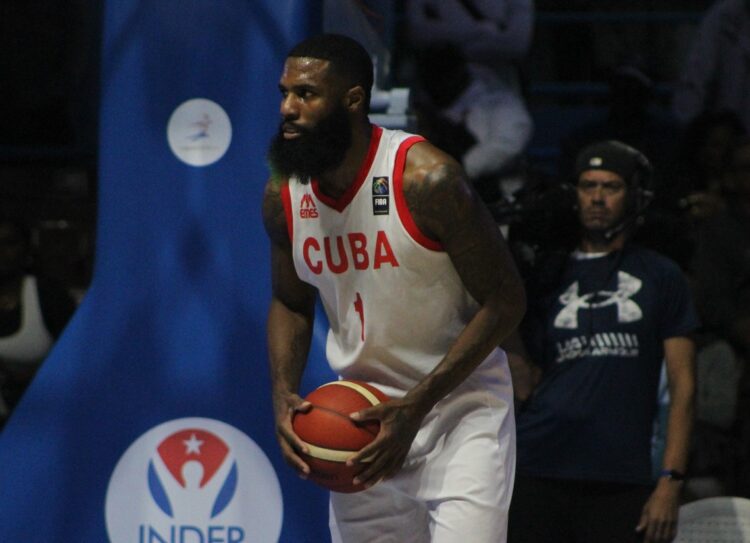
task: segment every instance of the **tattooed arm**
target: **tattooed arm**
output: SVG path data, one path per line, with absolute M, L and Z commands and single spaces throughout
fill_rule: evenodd
M 499 343 L 517 327 L 525 311 L 525 294 L 520 277 L 498 227 L 468 182 L 459 165 L 452 159 L 428 143 L 418 143 L 409 151 L 404 176 L 404 195 L 415 222 L 424 235 L 441 243 L 467 289 L 481 307 L 436 368 L 402 398 L 359 413 L 359 418 L 380 418 L 382 429 L 377 439 L 351 459 L 352 463 L 366 457 L 373 460 L 358 478 L 367 486 L 392 475 L 400 468 L 422 420 L 435 404 L 465 380 Z
M 299 279 L 294 268 L 290 241 L 280 194 L 280 183 L 271 179 L 266 186 L 263 204 L 263 217 L 265 227 L 271 242 L 271 263 L 272 297 L 268 316 L 267 329 L 274 409 L 277 435 L 285 461 L 293 467 L 304 477 L 309 473 L 309 468 L 298 455 L 299 451 L 306 452 L 302 443 L 293 432 L 291 421 L 295 411 L 310 408 L 297 393 L 308 355 L 312 334 L 314 315 L 315 291 L 313 287 Z

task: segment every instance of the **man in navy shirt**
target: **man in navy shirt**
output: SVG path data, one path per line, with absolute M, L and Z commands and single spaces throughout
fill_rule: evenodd
M 629 235 L 652 195 L 648 190 L 651 168 L 644 154 L 615 140 L 595 143 L 582 150 L 576 159 L 576 207 L 581 230 L 577 245 L 561 267 L 557 281 L 531 305 L 524 329 L 525 348 L 518 349 L 513 380 L 519 391 L 531 391 L 517 417 L 517 476 L 510 516 L 510 543 L 569 543 L 668 542 L 675 537 L 680 492 L 687 460 L 694 392 L 694 346 L 689 334 L 699 326 L 686 281 L 677 265 L 657 253 L 628 243 Z M 666 444 L 660 476 L 655 484 L 652 477 L 651 439 L 657 407 L 657 392 L 662 362 L 666 365 L 671 398 Z

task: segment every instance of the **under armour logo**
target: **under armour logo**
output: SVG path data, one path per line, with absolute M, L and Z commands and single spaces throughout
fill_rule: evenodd
M 623 323 L 636 321 L 642 319 L 642 311 L 640 306 L 630 298 L 641 289 L 642 284 L 641 280 L 623 271 L 618 271 L 618 286 L 617 291 L 600 291 L 579 295 L 579 285 L 576 280 L 558 299 L 564 306 L 553 321 L 556 328 L 573 329 L 578 328 L 578 313 L 579 309 L 599 308 L 616 305 L 618 322 Z M 596 295 L 606 297 L 602 301 L 591 301 Z

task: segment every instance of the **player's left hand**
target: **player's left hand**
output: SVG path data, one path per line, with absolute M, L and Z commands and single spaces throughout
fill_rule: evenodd
M 355 485 L 361 484 L 368 488 L 384 479 L 390 478 L 397 473 L 402 466 L 413 441 L 420 427 L 424 415 L 418 412 L 417 408 L 407 400 L 394 398 L 389 401 L 378 405 L 352 414 L 351 418 L 355 421 L 376 420 L 380 421 L 380 429 L 378 434 L 372 442 L 352 456 L 346 463 L 351 466 L 362 462 L 366 467 L 354 480 Z
M 662 478 L 644 506 L 636 531 L 642 534 L 644 543 L 667 543 L 672 541 L 676 536 L 681 483 Z

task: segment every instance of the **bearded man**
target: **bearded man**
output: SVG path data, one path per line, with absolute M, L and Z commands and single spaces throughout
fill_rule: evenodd
M 505 353 L 496 346 L 517 326 L 525 311 L 525 291 L 502 235 L 454 159 L 418 136 L 370 125 L 368 114 L 373 69 L 368 53 L 355 40 L 337 35 L 320 35 L 296 45 L 288 55 L 280 81 L 282 123 L 268 151 L 272 172 L 264 197 L 264 222 L 271 241 L 272 298 L 268 318 L 268 337 L 277 434 L 284 459 L 304 477 L 311 471 L 300 455 L 308 446 L 292 431 L 293 412 L 309 408 L 297 393 L 311 341 L 316 293 L 320 295 L 330 323 L 326 353 L 331 368 L 343 378 L 368 382 L 387 393 L 393 400 L 352 414 L 354 421 L 377 420 L 381 427 L 375 440 L 347 460 L 350 465 L 364 463 L 364 469 L 353 481 L 362 492 L 331 494 L 331 530 L 333 541 L 360 542 L 393 541 L 463 543 L 468 534 L 475 543 L 504 542 L 515 463 L 515 435 L 511 381 Z

